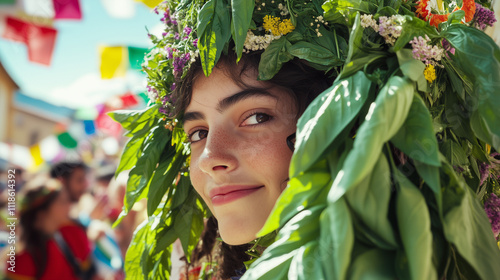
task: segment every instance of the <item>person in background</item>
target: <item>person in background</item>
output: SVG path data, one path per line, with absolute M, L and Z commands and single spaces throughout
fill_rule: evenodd
M 7 279 L 14 280 L 20 279 L 24 280 L 35 279 L 45 280 L 60 279 L 71 280 L 75 279 L 96 280 L 95 271 L 91 256 L 91 245 L 83 229 L 78 225 L 72 222 L 68 214 L 70 206 L 70 194 L 64 189 L 59 181 L 42 176 L 28 182 L 22 196 L 19 219 L 22 230 L 20 238 L 23 248 L 16 255 L 15 268 L 8 265 L 5 272 Z

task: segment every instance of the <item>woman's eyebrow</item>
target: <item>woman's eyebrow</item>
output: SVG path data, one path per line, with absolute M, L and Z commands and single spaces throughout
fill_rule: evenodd
M 220 112 L 222 112 L 228 108 L 239 102 L 249 98 L 259 96 L 272 97 L 273 99 L 277 99 L 277 97 L 273 95 L 269 92 L 265 90 L 252 88 L 253 89 L 247 89 L 236 93 L 230 96 L 225 98 L 219 102 L 216 109 Z

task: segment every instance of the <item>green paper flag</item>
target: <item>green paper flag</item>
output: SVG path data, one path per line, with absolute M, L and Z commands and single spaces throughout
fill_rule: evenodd
M 58 135 L 57 136 L 57 137 L 62 146 L 69 149 L 73 149 L 77 147 L 77 142 L 68 132 L 64 132 Z
M 148 97 L 147 93 L 142 92 L 137 95 L 143 100 L 145 104 L 149 104 L 147 103 L 151 100 L 149 100 L 149 95 Z
M 0 0 L 0 5 L 12 5 L 16 3 L 16 0 Z
M 141 64 L 143 63 L 145 54 L 148 52 L 148 49 L 143 48 L 129 47 L 128 48 L 129 56 L 130 68 L 133 69 L 138 70 L 142 69 Z

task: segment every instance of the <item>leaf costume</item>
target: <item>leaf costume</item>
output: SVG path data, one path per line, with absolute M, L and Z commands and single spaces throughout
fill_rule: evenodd
M 276 238 L 260 256 L 252 261 L 241 279 L 493 279 L 500 274 L 500 251 L 498 247 L 498 233 L 500 206 L 494 199 L 500 194 L 499 182 L 500 117 L 500 49 L 483 31 L 475 28 L 492 24 L 488 2 L 466 0 L 461 4 L 437 1 L 437 7 L 430 7 L 430 1 L 283 0 L 184 0 L 163 2 L 155 10 L 162 13 L 165 30 L 161 37 L 150 35 L 155 46 L 147 56 L 142 69 L 148 74 L 149 107 L 141 111 L 116 111 L 110 115 L 124 126 L 131 138 L 125 147 L 117 173 L 131 168 L 122 216 L 126 214 L 137 200 L 148 197 L 148 219 L 138 228 L 127 254 L 125 270 L 130 279 L 169 279 L 171 245 L 179 237 L 188 261 L 203 229 L 203 219 L 211 215 L 189 181 L 189 146 L 182 128 L 182 120 L 172 115 L 172 90 L 181 83 L 191 64 L 199 58 L 205 75 L 209 75 L 223 52 L 236 52 L 238 59 L 244 53 L 263 50 L 259 67 L 259 79 L 266 80 L 274 76 L 287 61 L 298 57 L 317 69 L 337 75 L 335 82 L 311 103 L 298 121 L 295 149 L 290 165 L 288 186 L 283 192 L 258 236 L 265 236 L 277 230 Z M 232 41 L 234 49 L 227 48 Z

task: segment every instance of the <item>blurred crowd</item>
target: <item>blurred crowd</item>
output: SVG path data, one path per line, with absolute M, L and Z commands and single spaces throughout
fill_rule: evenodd
M 125 254 L 132 238 L 134 229 L 146 218 L 145 203 L 136 203 L 131 211 L 124 217 L 120 216 L 126 191 L 127 174 L 124 172 L 115 178 L 116 165 L 105 164 L 97 168 L 90 168 L 82 162 L 67 162 L 54 163 L 48 170 L 31 174 L 19 168 L 1 169 L 0 182 L 0 279 L 69 279 L 117 280 L 125 278 L 124 265 Z M 121 221 L 113 226 L 117 220 Z

